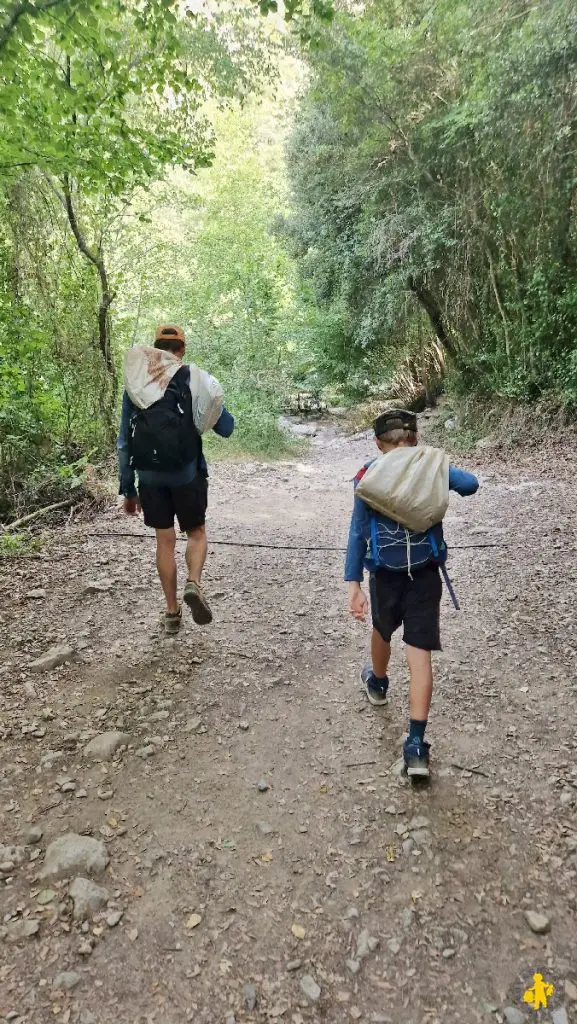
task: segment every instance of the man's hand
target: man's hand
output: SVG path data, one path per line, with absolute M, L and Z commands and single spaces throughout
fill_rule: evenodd
M 141 506 L 139 501 L 137 497 L 124 497 L 123 504 L 124 511 L 126 515 L 131 516 L 136 516 L 141 510 Z
M 365 622 L 369 607 L 367 599 L 359 583 L 355 582 L 349 582 L 349 589 L 348 611 L 357 621 Z

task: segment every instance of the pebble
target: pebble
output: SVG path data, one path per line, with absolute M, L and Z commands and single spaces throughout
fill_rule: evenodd
M 416 816 L 412 818 L 407 827 L 409 831 L 425 829 L 429 826 L 429 819 L 424 816 Z
M 77 877 L 70 886 L 69 891 L 69 896 L 73 900 L 74 908 L 73 916 L 77 920 L 84 920 L 100 910 L 107 904 L 109 897 L 107 890 L 88 879 L 80 877 Z
M 114 790 L 110 787 L 102 787 L 97 790 L 97 795 L 100 800 L 105 801 L 112 799 L 114 796 Z
M 245 1005 L 248 1011 L 251 1012 L 255 1009 L 257 1001 L 257 994 L 255 986 L 250 983 L 244 985 L 243 993 Z
M 53 983 L 53 988 L 57 989 L 70 991 L 80 983 L 81 977 L 77 972 L 62 972 L 55 976 Z
M 346 959 L 346 966 L 351 973 L 355 975 L 360 971 L 361 964 L 358 960 L 354 959 Z
M 547 915 L 531 910 L 525 912 L 525 917 L 528 924 L 532 931 L 537 934 L 546 934 L 550 929 L 550 921 Z
M 563 1006 L 553 1011 L 552 1016 L 552 1024 L 569 1024 L 569 1021 L 566 1009 Z
M 109 856 L 104 843 L 91 837 L 69 833 L 53 841 L 47 848 L 44 865 L 39 878 L 53 881 L 79 874 L 88 875 L 98 875 L 104 872 L 109 862 Z
M 118 731 L 108 731 L 94 737 L 87 745 L 84 749 L 84 756 L 88 759 L 96 761 L 111 761 L 118 748 L 127 744 L 130 738 L 128 734 Z
M 40 842 L 43 836 L 43 831 L 41 827 L 37 825 L 33 825 L 28 828 L 25 834 L 25 841 L 26 845 L 34 845 Z
M 110 928 L 114 928 L 119 924 L 122 919 L 123 915 L 123 911 L 112 911 L 108 916 L 106 920 L 107 926 Z
M 367 957 L 370 952 L 374 952 L 377 948 L 379 944 L 379 940 L 369 934 L 368 930 L 364 929 L 360 934 L 358 938 L 356 956 L 356 960 L 361 960 Z
M 452 947 L 448 947 L 442 950 L 442 955 L 444 959 L 450 959 L 456 955 L 456 950 Z
M 143 759 L 147 759 L 156 754 L 156 748 L 153 744 L 149 744 L 140 748 L 136 751 L 136 755 Z
M 262 793 L 269 791 L 270 787 L 268 783 L 265 779 L 260 779 L 257 785 L 258 791 Z
M 81 956 L 90 956 L 93 951 L 92 943 L 88 940 L 84 940 L 80 942 L 77 952 Z
M 230 1013 L 225 1018 L 225 1024 L 236 1024 L 236 1018 L 234 1014 Z
M 40 600 L 46 598 L 46 590 L 43 588 L 36 588 L 27 593 L 24 598 L 27 600 Z
M 170 712 L 167 710 L 159 710 L 150 715 L 148 719 L 151 722 L 158 722 L 168 720 L 170 716 Z
M 36 903 L 41 906 L 45 906 L 54 901 L 58 894 L 53 890 L 49 889 L 45 889 L 40 892 L 36 898 Z
M 63 645 L 49 649 L 45 654 L 29 663 L 28 667 L 31 672 L 40 672 L 49 671 L 71 660 L 76 653 L 72 647 Z
M 389 949 L 393 955 L 397 955 L 401 949 L 402 943 L 398 939 L 392 938 L 394 939 L 389 940 L 387 944 Z
M 523 1024 L 526 1020 L 526 1016 L 515 1007 L 509 1007 L 504 1007 L 504 1015 L 506 1024 Z
M 79 1024 L 97 1024 L 96 1017 L 89 1011 L 84 1010 L 81 1013 L 79 1020 Z
M 573 1002 L 577 1002 L 577 987 L 569 980 L 565 980 L 565 993 L 568 999 Z
M 273 827 L 268 822 L 264 821 L 260 821 L 257 826 L 262 835 L 265 836 L 272 834 L 274 831 Z
M 248 731 L 250 727 L 249 722 L 245 720 L 241 720 L 239 723 L 239 729 L 242 731 Z
M 22 865 L 26 859 L 26 849 L 22 846 L 8 846 L 0 844 L 0 870 L 13 870 L 14 867 Z
M 315 980 L 312 975 L 303 975 L 300 981 L 300 989 L 309 1001 L 313 1002 L 317 1002 L 321 995 L 321 989 Z
M 300 960 L 292 960 L 287 963 L 286 968 L 287 972 L 292 972 L 299 969 L 301 967 L 302 961 Z
M 200 716 L 190 719 L 187 723 L 184 731 L 188 733 L 197 731 L 202 725 L 202 720 Z

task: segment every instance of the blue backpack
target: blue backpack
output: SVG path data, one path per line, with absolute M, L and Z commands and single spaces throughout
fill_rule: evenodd
M 372 510 L 370 514 L 370 554 L 375 566 L 393 571 L 406 572 L 410 574 L 412 569 L 422 568 L 428 564 L 444 565 L 447 558 L 447 549 L 440 524 L 423 533 L 411 531 L 400 524 Z

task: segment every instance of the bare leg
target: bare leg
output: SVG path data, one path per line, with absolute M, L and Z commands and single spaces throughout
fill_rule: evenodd
M 371 642 L 371 652 L 373 672 L 378 679 L 383 679 L 387 674 L 388 667 L 391 654 L 391 646 L 389 642 L 384 641 L 379 632 L 373 628 Z
M 175 551 L 176 535 L 174 528 L 156 530 L 156 539 L 157 543 L 156 554 L 156 563 L 158 573 L 166 601 L 168 612 L 174 613 L 178 612 L 177 587 L 177 569 L 174 551 Z
M 406 655 L 410 673 L 410 687 L 409 691 L 410 713 L 410 718 L 425 723 L 428 719 L 432 697 L 433 681 L 431 652 L 406 645 Z
M 202 526 L 187 532 L 188 539 L 185 558 L 188 571 L 188 580 L 200 584 L 201 577 L 207 554 L 207 546 L 206 529 Z

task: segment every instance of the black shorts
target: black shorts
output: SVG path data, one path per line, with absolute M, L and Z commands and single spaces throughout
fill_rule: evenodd
M 370 578 L 370 588 L 372 619 L 374 627 L 386 642 L 390 642 L 392 633 L 402 625 L 404 626 L 403 641 L 408 645 L 428 651 L 441 650 L 440 635 L 440 605 L 442 594 L 442 584 L 439 569 L 436 565 L 430 565 L 414 571 L 412 580 L 406 572 L 397 572 L 379 568 Z
M 174 526 L 175 515 L 181 531 L 187 532 L 205 524 L 207 504 L 208 480 L 203 474 L 199 473 L 190 483 L 176 487 L 166 487 L 140 484 L 139 489 L 139 496 L 146 526 L 156 529 L 168 529 Z

